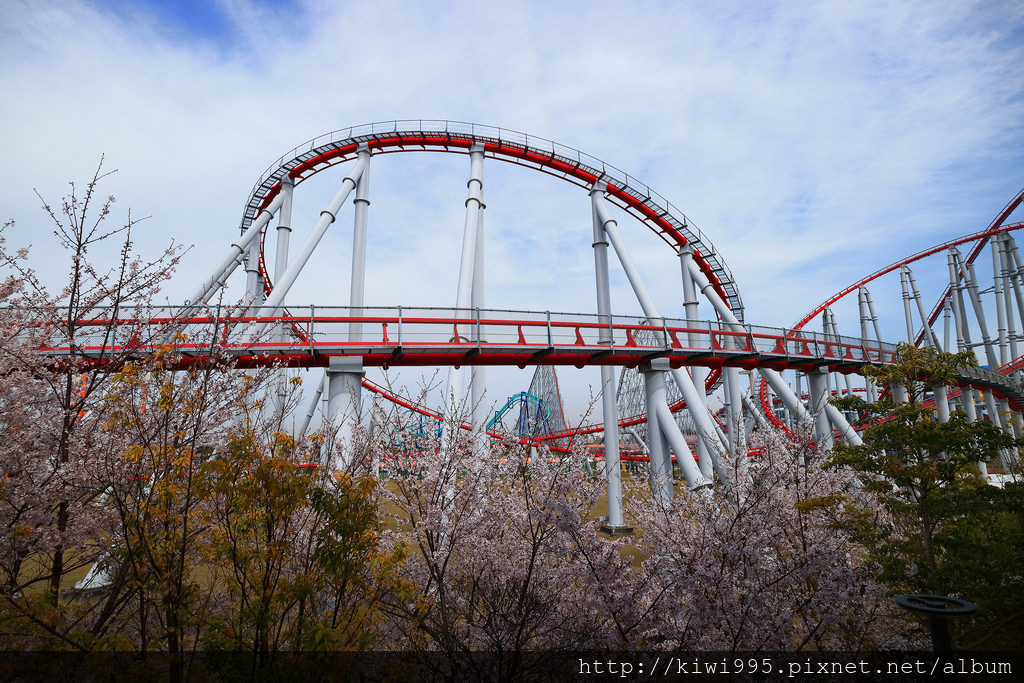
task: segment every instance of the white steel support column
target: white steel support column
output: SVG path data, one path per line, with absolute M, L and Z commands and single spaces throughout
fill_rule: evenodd
M 837 343 L 841 343 L 841 337 L 839 333 L 837 324 L 834 312 L 830 308 L 826 308 L 823 314 L 824 331 L 827 336 L 831 336 L 832 340 Z M 843 379 L 846 389 L 846 395 L 851 398 L 854 394 L 852 384 L 849 374 L 844 374 Z M 841 396 L 842 393 L 839 386 L 839 373 L 835 373 L 836 393 Z
M 945 423 L 949 421 L 950 415 L 947 386 L 942 384 L 932 386 L 933 395 L 938 415 L 938 422 Z
M 1002 417 L 997 407 L 995 398 L 991 390 L 983 390 L 984 403 L 990 422 L 998 428 L 1003 429 L 1003 422 Z
M 644 454 L 649 456 L 649 449 L 645 440 L 641 438 L 633 427 L 629 427 L 622 430 L 627 434 L 631 436 L 636 442 L 641 449 Z
M 968 422 L 973 422 L 977 421 L 976 396 L 973 388 L 966 386 L 961 389 L 961 404 L 965 413 Z M 979 460 L 977 463 L 978 468 L 983 477 L 988 477 L 988 472 L 987 465 L 984 460 Z
M 476 252 L 476 243 L 480 220 L 479 213 L 482 207 L 484 145 L 480 143 L 474 143 L 470 149 L 470 178 L 467 182 L 468 194 L 465 204 L 466 209 L 460 265 L 455 307 L 457 316 L 468 316 L 472 308 L 472 301 Z M 446 398 L 446 409 L 449 425 L 457 423 L 459 412 L 464 409 L 466 398 L 465 373 L 463 368 L 450 367 L 448 375 Z M 455 329 L 456 336 L 465 336 L 462 329 Z
M 350 315 L 361 316 L 364 303 L 366 263 L 367 221 L 369 204 L 370 159 L 371 155 L 367 143 L 361 143 L 358 148 L 358 160 L 365 165 L 357 181 L 353 203 L 354 209 L 350 295 Z M 349 341 L 354 342 L 361 341 L 362 323 L 352 322 L 349 325 Z
M 1019 317 L 1024 327 L 1024 302 L 1020 287 L 1020 277 L 1021 273 L 1020 256 L 1012 236 L 1006 235 L 1004 239 L 1002 259 L 1003 259 L 1004 301 L 1007 314 L 1007 336 L 1009 347 L 1009 353 L 1011 360 L 1018 357 L 1017 336 L 1015 319 L 1013 315 L 1014 301 L 1016 301 Z
M 647 428 L 647 442 L 649 453 L 649 474 L 652 493 L 661 504 L 667 506 L 673 498 L 673 491 L 671 457 L 659 420 L 659 415 L 655 407 L 666 400 L 667 395 L 664 372 L 649 369 L 641 370 L 643 375 L 647 408 L 648 423 Z
M 485 366 L 478 366 L 471 367 L 471 392 L 472 413 L 471 422 L 473 433 L 473 451 L 478 459 L 487 455 L 489 441 L 485 432 L 485 428 L 489 411 L 488 406 L 484 404 L 486 384 L 486 373 Z M 471 303 L 478 317 L 481 309 L 485 308 L 485 277 L 484 220 L 486 205 L 483 201 L 483 192 L 481 187 L 476 234 Z M 478 325 L 477 332 L 482 335 L 482 331 Z M 486 340 L 476 339 L 481 342 Z
M 624 242 L 618 232 L 616 223 L 609 215 L 604 200 L 606 185 L 602 180 L 594 185 L 591 192 L 592 204 L 618 259 L 649 324 L 662 325 L 663 321 Z M 703 432 L 710 435 L 716 433 L 711 415 L 705 410 L 700 409 L 700 398 L 689 374 L 678 369 L 671 369 L 672 374 L 687 404 L 697 409 L 691 411 L 699 432 Z M 676 434 L 665 433 L 675 448 L 675 435 L 682 441 L 682 435 L 674 419 L 670 419 L 664 428 L 670 432 L 674 430 Z M 721 464 L 717 452 L 712 457 L 717 471 L 723 482 L 727 481 L 726 472 Z
M 909 288 L 907 276 L 908 267 L 905 265 L 900 268 L 900 279 L 906 329 L 907 342 L 914 345 L 915 339 L 911 310 Z
M 968 422 L 975 422 L 977 419 L 977 414 L 975 390 L 969 386 L 961 387 L 960 404 Z
M 870 319 L 868 313 L 865 298 L 867 291 L 863 286 L 858 289 L 858 305 L 860 325 L 860 334 L 861 338 L 867 340 L 871 339 L 869 328 Z M 869 378 L 865 377 L 865 383 L 866 397 L 868 402 L 874 402 L 873 393 L 873 383 Z
M 744 458 L 746 454 L 746 431 L 743 421 L 743 405 L 739 377 L 740 369 L 735 367 L 727 367 L 723 369 L 727 386 L 728 398 L 728 414 L 729 418 L 728 429 L 731 451 L 731 455 L 735 458 Z
M 327 374 L 328 392 L 328 418 L 333 426 L 340 426 L 339 446 L 343 449 L 350 445 L 352 428 L 361 420 L 362 379 L 364 375 L 361 359 L 349 360 L 332 356 Z M 350 315 L 361 316 L 364 303 L 366 263 L 367 222 L 369 203 L 369 176 L 371 155 L 367 143 L 361 143 L 357 149 L 357 162 L 362 168 L 356 182 L 353 204 L 354 214 L 350 287 Z M 349 326 L 349 341 L 361 341 L 361 323 L 351 322 Z
M 276 229 L 276 247 L 274 281 L 279 281 L 286 271 L 288 263 L 293 201 L 294 187 L 294 180 L 286 173 L 281 182 L 280 195 L 283 199 L 278 217 L 278 223 Z
M 193 304 L 206 303 L 215 291 L 221 287 L 237 266 L 253 241 L 261 234 L 263 229 L 281 206 L 283 202 L 283 196 L 279 193 L 271 202 L 253 221 L 248 229 L 242 234 L 237 243 L 232 244 L 228 254 L 222 261 L 200 285 L 193 295 L 186 300 Z
M 1021 321 L 1022 326 L 1024 326 L 1024 292 L 1022 292 L 1020 284 L 1024 275 L 1024 264 L 1014 238 L 1011 234 L 1005 232 L 1003 236 L 1004 246 L 1004 250 L 1009 269 L 1007 286 L 1012 287 Z M 1008 315 L 1011 314 L 1008 307 Z
M 682 434 L 679 430 L 667 403 L 655 403 L 654 408 L 658 417 L 659 427 L 667 442 L 675 452 L 677 461 L 691 490 L 696 490 L 711 486 L 712 481 L 703 477 L 700 473 L 693 456 Z M 719 475 L 728 487 L 728 479 L 723 471 L 719 471 Z M 666 429 L 664 425 L 672 425 Z
M 652 415 L 656 420 L 656 430 L 648 424 L 648 443 L 652 445 L 660 441 L 665 454 L 661 471 L 668 481 L 668 497 L 672 495 L 671 485 L 672 475 L 671 454 L 669 448 L 675 452 L 676 460 L 690 489 L 695 490 L 711 485 L 712 480 L 702 475 L 686 442 L 667 404 L 666 374 L 670 367 L 668 360 L 660 357 L 651 361 L 647 367 L 643 369 L 647 394 L 649 420 Z M 720 470 L 719 475 L 724 483 L 728 482 L 725 471 Z M 652 472 L 656 470 L 652 459 Z
M 489 410 L 484 401 L 487 385 L 486 366 L 473 366 L 470 382 L 470 399 L 473 404 L 472 426 L 473 430 L 473 452 L 478 459 L 487 456 L 489 440 L 485 432 Z M 476 225 L 476 257 L 473 261 L 473 309 L 478 317 L 481 309 L 485 307 L 484 297 L 483 258 L 483 216 L 486 205 L 481 202 Z M 477 335 L 483 335 L 483 330 L 477 325 Z M 480 342 L 487 341 L 483 339 L 476 339 Z
M 1004 275 L 1002 267 L 1002 240 L 997 236 L 990 240 L 994 284 L 993 289 L 997 318 L 997 332 L 1000 360 L 1000 365 L 1004 365 L 1010 362 L 1007 334 L 1007 313 L 1004 304 Z
M 915 277 L 911 270 L 907 267 L 907 276 L 911 291 L 912 298 L 915 300 L 918 312 L 922 321 L 925 343 L 929 344 L 938 351 L 944 350 L 939 344 L 937 337 L 928 322 L 928 317 L 925 311 L 924 305 L 918 289 Z
M 949 277 L 950 294 L 949 300 L 953 315 L 953 320 L 958 351 L 963 351 L 965 348 L 965 337 L 964 330 L 965 322 L 959 302 L 956 296 L 956 292 L 959 287 L 959 277 L 957 272 L 955 259 L 951 249 L 947 256 L 947 262 Z
M 262 303 L 263 295 L 262 279 L 259 272 L 259 260 L 260 240 L 253 240 L 250 244 L 244 260 L 246 276 L 246 290 L 243 302 L 245 306 L 258 306 Z
M 973 263 L 967 262 L 964 273 L 969 296 L 976 316 L 989 367 L 994 368 L 999 366 L 998 355 L 989 335 Z
M 351 462 L 353 428 L 359 423 L 361 412 L 361 385 L 364 372 L 361 358 L 335 356 L 330 358 L 326 375 L 327 391 L 327 412 L 326 419 L 333 434 L 333 441 L 338 464 L 336 469 L 345 469 Z
M 600 365 L 601 383 L 602 417 L 604 428 L 605 467 L 607 482 L 608 516 L 607 528 L 614 533 L 615 529 L 623 528 L 619 430 L 618 426 L 619 420 L 616 398 L 615 372 L 612 366 Z M 610 294 L 608 250 L 609 244 L 603 223 L 598 214 L 596 206 L 596 195 L 602 191 L 595 187 L 591 192 L 592 202 L 592 221 L 596 287 L 597 310 L 602 329 L 599 344 L 612 346 L 613 340 Z M 648 424 L 648 434 L 652 430 Z
M 905 265 L 901 268 L 905 270 L 911 293 L 911 297 L 915 302 L 922 322 L 924 343 L 932 347 L 941 352 L 943 347 L 939 344 L 938 339 L 928 322 L 924 307 L 913 272 Z M 939 422 L 948 422 L 950 413 L 947 386 L 939 384 L 932 387 L 933 396 L 936 407 Z M 916 341 L 912 336 L 907 341 L 912 344 Z M 987 334 L 982 326 L 983 336 Z M 981 306 L 979 301 L 976 306 Z
M 943 348 L 949 351 L 953 348 L 951 341 L 951 304 L 949 299 L 946 299 L 943 303 L 943 322 L 944 344 Z
M 1016 438 L 1020 438 L 1020 427 L 1016 420 L 1013 419 L 1013 412 L 1010 408 L 1009 403 L 1007 399 L 999 398 L 997 404 L 1001 416 L 1005 416 L 1002 421 L 1004 431 L 1005 431 Z
M 786 429 L 790 429 L 796 424 L 797 420 L 796 416 L 792 413 L 787 405 L 772 391 L 769 384 L 766 392 L 769 395 L 771 410 L 775 411 L 776 400 L 780 402 L 783 415 L 781 419 L 784 421 Z M 761 377 L 762 381 L 764 379 L 766 386 L 768 381 Z
M 1004 233 L 995 238 L 1000 242 L 999 254 L 1000 264 L 1000 270 L 1003 276 L 1004 292 L 1008 322 L 1012 319 L 1014 308 L 1012 300 L 1016 297 L 1017 305 L 1017 310 L 1022 326 L 1024 326 L 1024 299 L 1020 287 L 1021 280 L 1024 275 L 1024 266 L 1014 238 L 1010 233 Z
M 280 195 L 282 199 L 276 230 L 276 248 L 274 268 L 274 282 L 278 282 L 287 269 L 289 252 L 294 186 L 294 180 L 286 172 L 281 181 Z M 274 408 L 277 414 L 281 415 L 284 410 L 287 391 L 287 369 L 281 369 L 277 376 L 277 386 L 274 398 Z M 284 344 L 288 338 L 288 326 L 283 323 L 278 326 L 277 335 L 277 342 Z M 303 435 L 309 424 L 307 419 L 299 436 Z
M 950 283 L 950 296 L 953 306 L 953 312 L 959 343 L 958 349 L 962 351 L 971 348 L 971 341 L 960 280 L 959 261 L 959 252 L 954 247 L 950 247 L 947 259 Z
M 758 408 L 754 401 L 749 394 L 744 394 L 743 399 L 744 405 L 747 409 L 754 417 L 757 425 L 761 428 L 765 430 L 771 429 L 771 425 Z
M 618 530 L 630 529 L 624 523 L 622 511 L 621 466 L 619 429 L 618 425 L 619 419 L 616 399 L 614 367 L 603 364 L 600 369 L 601 375 L 601 387 L 600 392 L 602 405 L 604 454 L 608 507 L 607 530 L 614 534 Z
M 815 417 L 815 440 L 825 448 L 831 448 L 833 444 L 832 426 L 829 421 L 825 409 L 828 403 L 826 371 L 818 370 L 807 373 L 812 412 Z
M 694 282 L 688 265 L 693 259 L 693 250 L 692 245 L 687 244 L 679 248 L 678 253 L 680 259 L 682 284 L 684 297 L 683 305 L 688 326 L 693 330 L 688 333 L 688 342 L 692 348 L 700 344 L 699 334 L 694 327 L 699 319 L 699 302 Z M 698 430 L 698 461 L 701 474 L 709 480 L 713 478 L 714 472 L 712 457 L 712 451 L 717 445 L 711 441 L 711 436 L 706 434 L 702 430 Z M 692 366 L 689 368 L 697 395 L 701 403 L 699 410 L 707 413 L 706 384 L 708 373 L 707 369 L 700 366 Z
M 336 219 L 337 213 L 356 185 L 368 162 L 368 157 L 360 157 L 350 173 L 343 181 L 338 191 L 327 208 L 321 212 L 319 220 L 294 258 L 288 265 L 265 304 L 265 310 L 268 315 L 273 315 L 283 302 L 288 292 L 328 228 Z M 253 339 L 260 334 L 265 328 L 266 324 L 257 326 Z M 280 193 L 276 199 L 281 199 Z
M 881 333 L 879 321 L 874 308 L 873 301 L 868 290 L 863 288 L 865 296 L 865 302 L 868 308 L 870 321 L 872 322 L 875 333 L 875 339 L 880 342 L 883 338 Z
M 297 433 L 300 438 L 305 435 L 308 429 L 327 384 L 327 377 L 325 373 L 317 384 L 317 388 L 305 415 L 301 426 Z

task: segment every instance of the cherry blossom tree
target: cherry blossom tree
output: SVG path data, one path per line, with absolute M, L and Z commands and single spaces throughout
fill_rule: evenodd
M 757 453 L 748 463 L 731 462 L 728 485 L 680 495 L 666 507 L 649 498 L 635 500 L 631 509 L 644 532 L 640 546 L 648 555 L 642 570 L 657 580 L 657 590 L 650 594 L 652 616 L 638 644 L 676 650 L 746 651 L 815 649 L 850 650 L 893 645 L 880 618 L 891 609 L 864 558 L 864 549 L 836 527 L 847 505 L 857 509 L 875 509 L 873 496 L 856 488 L 851 471 L 822 469 L 825 455 L 806 434 L 793 440 L 777 432 L 757 432 L 752 443 Z
M 394 647 L 437 651 L 429 663 L 443 662 L 448 671 L 458 671 L 461 678 L 476 680 L 512 680 L 548 665 L 547 656 L 562 651 L 604 647 L 606 611 L 593 596 L 596 580 L 627 569 L 619 553 L 622 544 L 597 538 L 597 507 L 604 485 L 588 455 L 579 452 L 557 453 L 516 443 L 516 438 L 507 439 L 514 445 L 492 444 L 483 455 L 474 455 L 473 433 L 458 428 L 462 421 L 456 416 L 447 418 L 442 436 L 418 433 L 415 423 L 375 430 L 379 434 L 397 434 L 395 443 L 375 443 L 381 463 L 381 509 L 389 511 L 393 521 L 386 536 L 391 546 L 408 548 L 408 556 L 400 572 L 417 588 L 417 600 L 389 603 L 399 637 Z M 485 659 L 473 655 L 482 651 L 490 654 Z
M 4 332 L 0 334 L 0 402 L 3 406 L 5 439 L 0 451 L 0 465 L 5 479 L 0 506 L 1 523 L 11 530 L 3 550 L 2 565 L 6 614 L 35 623 L 41 631 L 69 646 L 80 647 L 94 634 L 85 627 L 92 615 L 71 619 L 58 599 L 67 575 L 84 571 L 97 560 L 100 510 L 95 504 L 105 487 L 94 478 L 97 454 L 103 451 L 104 396 L 112 374 L 155 329 L 144 323 L 144 313 L 179 259 L 180 250 L 173 245 L 151 261 L 134 256 L 131 234 L 139 221 L 129 213 L 121 227 L 108 227 L 115 199 L 99 197 L 99 185 L 108 176 L 101 164 L 83 190 L 72 182 L 70 192 L 55 208 L 43 200 L 43 207 L 52 222 L 54 236 L 68 257 L 67 279 L 53 295 L 26 262 L 28 249 L 11 249 L 0 243 L 0 266 L 6 271 L 2 295 Z M 91 250 L 120 241 L 116 263 L 110 270 L 98 268 L 91 259 Z M 122 315 L 139 321 L 132 326 L 116 322 Z M 84 627 L 85 641 L 67 635 Z M 8 238 L 16 225 L 10 220 L 3 228 Z

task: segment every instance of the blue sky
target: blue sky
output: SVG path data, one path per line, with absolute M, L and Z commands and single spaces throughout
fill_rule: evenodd
M 860 275 L 935 243 L 982 228 L 1024 184 L 1024 41 L 1024 6 L 1017 2 L 606 2 L 358 2 L 226 0 L 210 2 L 40 2 L 0 0 L 0 156 L 0 217 L 18 219 L 9 243 L 32 244 L 42 273 L 56 282 L 60 274 L 33 188 L 56 199 L 69 179 L 85 180 L 104 153 L 119 211 L 151 216 L 137 236 L 139 250 L 151 253 L 172 239 L 195 246 L 164 293 L 171 301 L 183 298 L 229 247 L 250 187 L 269 163 L 302 141 L 340 127 L 396 118 L 452 119 L 508 127 L 576 147 L 636 176 L 678 206 L 713 240 L 738 279 L 750 322 L 784 326 Z M 594 305 L 587 196 L 575 187 L 492 162 L 485 169 L 489 238 L 488 305 L 591 312 Z M 468 162 L 459 156 L 392 155 L 373 164 L 369 297 L 384 305 L 452 305 Z M 332 230 L 290 301 L 342 305 L 347 301 L 346 230 Z M 624 218 L 623 229 L 666 316 L 681 313 L 677 265 L 669 252 Z M 302 196 L 309 226 L 340 180 L 339 176 L 310 181 Z M 618 311 L 639 310 L 619 275 L 612 295 Z
M 149 0 L 112 0 L 104 3 L 96 3 L 101 7 L 105 6 L 111 13 L 120 16 L 129 16 L 134 14 L 140 18 L 146 17 L 157 22 L 178 40 L 209 40 L 220 43 L 231 43 L 234 32 L 234 25 L 228 13 L 219 3 L 201 0 L 177 0 L 173 2 L 165 2 Z

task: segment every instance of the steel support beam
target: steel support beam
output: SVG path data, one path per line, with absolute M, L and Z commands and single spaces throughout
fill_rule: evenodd
M 468 315 L 472 309 L 475 262 L 477 250 L 476 244 L 480 219 L 479 214 L 482 207 L 484 149 L 483 143 L 474 143 L 470 149 L 470 178 L 467 182 L 468 194 L 465 204 L 466 208 L 456 301 L 456 314 L 461 315 Z M 447 412 L 452 418 L 464 409 L 463 405 L 466 400 L 465 370 L 461 367 L 450 367 L 448 375 L 446 398 Z M 463 328 L 456 328 L 455 333 L 461 337 L 465 336 Z
M 471 368 L 470 390 L 472 406 L 471 422 L 473 433 L 473 451 L 478 460 L 486 456 L 488 450 L 488 439 L 485 428 L 490 408 L 484 403 L 486 391 L 486 366 L 476 365 Z M 483 190 L 481 186 L 480 193 L 480 205 L 477 214 L 477 219 L 471 303 L 478 317 L 481 309 L 485 308 L 485 243 L 484 220 L 486 205 L 483 201 Z M 483 330 L 477 325 L 477 334 L 483 334 Z M 486 340 L 476 339 L 478 343 Z
M 602 416 L 604 424 L 605 469 L 607 483 L 608 517 L 607 526 L 611 530 L 624 527 L 622 507 L 620 444 L 618 427 L 619 419 L 616 399 L 615 372 L 613 366 L 601 365 L 601 384 Z M 602 329 L 599 343 L 611 346 L 614 342 L 612 328 L 608 250 L 609 244 L 603 221 L 597 211 L 597 196 L 604 190 L 596 187 L 591 190 L 591 197 L 593 241 L 592 246 L 594 251 L 597 310 Z M 648 434 L 652 430 L 648 424 Z
M 834 342 L 839 343 L 841 339 L 834 313 L 830 308 L 826 308 L 823 312 L 823 325 L 826 338 L 831 337 Z M 853 396 L 853 391 L 852 382 L 848 374 L 842 376 L 846 389 L 846 396 Z M 836 387 L 836 394 L 842 394 L 839 385 L 839 373 L 832 373 L 835 377 Z
M 676 423 L 667 403 L 666 374 L 670 367 L 667 359 L 656 359 L 640 370 L 644 375 L 649 420 L 653 417 L 657 423 L 653 427 L 649 422 L 648 429 L 648 443 L 652 452 L 652 485 L 654 482 L 653 473 L 657 471 L 653 460 L 655 444 L 661 444 L 664 456 L 659 468 L 662 479 L 660 484 L 663 488 L 655 489 L 655 493 L 665 502 L 671 499 L 672 470 L 670 448 L 675 452 L 676 460 L 690 489 L 694 490 L 709 486 L 713 480 L 704 477 L 701 473 L 690 449 Z M 726 483 L 725 472 L 720 472 L 721 480 Z M 667 478 L 667 486 L 663 481 Z
M 369 196 L 370 164 L 371 154 L 367 145 L 363 142 L 358 149 L 358 160 L 365 165 L 357 181 L 353 203 L 354 211 L 352 250 L 352 262 L 350 288 L 350 311 L 353 316 L 361 316 L 365 296 L 366 262 L 367 222 L 370 202 Z M 349 325 L 349 340 L 353 342 L 361 341 L 362 323 L 352 321 Z
M 274 315 L 283 302 L 288 292 L 328 228 L 336 219 L 337 213 L 356 185 L 368 163 L 368 156 L 361 155 L 353 169 L 345 178 L 336 194 L 326 209 L 322 211 L 318 221 L 295 257 L 288 265 L 265 303 L 268 315 Z M 265 329 L 266 324 L 258 326 L 251 338 L 255 339 Z M 282 199 L 280 193 L 275 201 Z
M 306 434 L 312 419 L 315 414 L 317 406 L 320 401 L 327 384 L 326 371 L 317 384 L 317 388 L 307 410 L 300 428 L 296 434 L 300 438 Z
M 871 320 L 867 304 L 868 290 L 862 286 L 858 290 L 858 305 L 860 321 L 860 328 L 861 338 L 866 340 L 870 339 L 869 324 Z M 870 377 L 864 376 L 866 402 L 871 403 L 877 402 L 877 389 Z
M 678 253 L 680 260 L 682 285 L 684 298 L 683 305 L 686 319 L 689 327 L 694 328 L 699 320 L 699 302 L 695 285 L 688 264 L 693 261 L 693 245 L 686 244 L 679 248 Z M 703 430 L 698 430 L 698 440 L 699 468 L 703 476 L 710 480 L 714 475 L 712 453 L 717 447 L 717 438 L 713 443 L 710 435 L 705 434 Z M 687 406 L 693 412 L 694 408 L 707 412 L 706 382 L 708 374 L 707 369 L 700 366 L 691 366 L 690 372 L 697 395 L 700 401 L 700 407 Z M 688 333 L 688 344 L 695 349 L 700 343 L 699 333 L 694 329 Z
M 257 238 L 284 201 L 280 192 L 266 208 L 262 210 L 250 226 L 240 237 L 237 243 L 232 244 L 228 254 L 222 261 L 200 285 L 193 295 L 186 300 L 193 304 L 205 304 L 213 294 L 223 285 L 234 270 L 238 266 L 253 240 Z
M 276 229 L 276 248 L 274 268 L 274 282 L 278 281 L 286 271 L 288 263 L 294 188 L 294 180 L 287 173 L 282 177 L 280 194 L 282 201 L 278 216 L 278 221 Z M 277 385 L 274 397 L 274 408 L 277 414 L 283 414 L 285 407 L 285 402 L 287 391 L 287 370 L 283 369 L 278 371 L 276 379 Z M 276 338 L 279 343 L 283 344 L 287 341 L 289 333 L 287 325 L 283 323 L 278 326 Z M 308 419 L 299 435 L 303 435 L 308 425 Z
M 1005 235 L 1003 248 L 1004 298 L 1007 315 L 1007 335 L 1011 360 L 1018 357 L 1017 336 L 1015 318 L 1012 313 L 1015 301 L 1022 328 L 1024 330 L 1024 298 L 1021 291 L 1021 278 L 1024 273 L 1019 252 L 1012 236 Z
M 672 468 L 670 452 L 660 424 L 660 418 L 656 406 L 667 401 L 667 394 L 664 372 L 648 369 L 642 370 L 647 407 L 647 443 L 649 454 L 649 474 L 651 490 L 656 500 L 666 507 L 671 503 L 673 496 Z M 677 458 L 682 457 L 677 453 Z
M 243 302 L 246 307 L 255 306 L 259 306 L 263 299 L 263 281 L 259 272 L 259 264 L 260 240 L 253 240 L 248 247 L 247 253 L 243 259 L 246 276 L 246 289 Z
M 969 296 L 974 310 L 985 350 L 989 367 L 994 368 L 999 367 L 999 361 L 995 346 L 989 336 L 988 329 L 973 263 L 967 262 L 965 266 L 964 274 Z
M 965 304 L 962 291 L 960 268 L 960 253 L 955 247 L 950 247 L 947 259 L 950 283 L 950 288 L 954 321 L 956 325 L 959 351 L 971 349 L 971 341 L 968 323 L 966 317 Z
M 815 418 L 815 440 L 825 448 L 832 448 L 833 442 L 832 427 L 826 414 L 825 408 L 828 404 L 827 371 L 818 370 L 807 374 L 810 394 L 812 413 Z
M 912 318 L 910 301 L 909 286 L 907 278 L 908 267 L 905 265 L 900 268 L 900 280 L 905 321 L 907 342 L 911 344 L 915 344 L 915 337 Z
M 1007 331 L 1007 313 L 1004 298 L 1004 274 L 1002 262 L 1003 241 L 996 235 L 990 241 L 990 246 L 992 259 L 993 281 L 993 293 L 995 302 L 997 319 L 997 332 L 1000 360 L 1000 365 L 1004 365 L 1010 362 Z
M 800 421 L 811 424 L 813 419 L 785 380 L 777 371 L 760 367 L 758 370 L 791 412 Z M 713 288 L 694 262 L 689 263 L 692 275 L 707 299 L 711 302 L 722 321 L 737 331 L 745 331 L 746 329 Z M 861 445 L 862 441 L 840 412 L 832 404 L 826 403 L 825 411 L 829 419 L 840 432 L 849 445 Z
M 600 181 L 591 190 L 592 204 L 628 280 L 649 324 L 660 326 L 664 321 L 648 291 L 624 241 L 618 233 L 616 222 L 610 217 L 604 199 L 606 184 Z M 689 374 L 678 369 L 672 369 L 672 374 L 688 405 L 699 407 L 701 404 L 699 396 Z M 692 411 L 698 431 L 711 435 L 716 433 L 711 415 L 707 411 L 698 409 Z M 725 469 L 721 467 L 720 458 L 716 452 L 712 457 L 718 472 L 723 482 L 727 481 Z M 675 430 L 682 440 L 682 436 L 673 418 L 666 429 Z M 662 334 L 662 343 L 668 344 Z
M 330 359 L 326 374 L 327 392 L 327 411 L 326 420 L 331 429 L 337 460 L 337 469 L 345 469 L 352 463 L 353 439 L 354 430 L 361 417 L 361 394 L 364 371 L 361 358 L 334 356 Z
M 771 428 L 771 424 L 758 408 L 754 401 L 748 394 L 744 394 L 743 398 L 743 402 L 748 411 L 753 415 L 758 426 L 766 430 Z
M 923 302 L 918 289 L 915 277 L 912 270 L 905 266 L 907 269 L 907 276 L 911 291 L 911 296 L 915 300 L 918 312 L 921 319 L 925 338 L 927 342 L 938 351 L 944 350 L 939 344 L 937 337 L 928 322 L 928 316 L 926 313 Z M 913 344 L 913 339 L 909 341 Z
M 743 411 L 742 392 L 740 388 L 739 373 L 739 368 L 733 367 L 722 368 L 725 375 L 728 403 L 728 428 L 730 453 L 735 458 L 742 458 L 746 456 L 747 449 L 746 440 L 746 431 L 743 419 Z
M 942 384 L 932 386 L 933 396 L 937 411 L 938 422 L 945 423 L 949 421 L 950 415 L 948 396 L 948 389 L 946 385 Z

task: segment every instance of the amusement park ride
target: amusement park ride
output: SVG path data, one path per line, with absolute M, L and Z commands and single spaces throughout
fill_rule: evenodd
M 628 446 L 648 460 L 655 494 L 671 498 L 673 460 L 691 489 L 724 475 L 724 457 L 746 456 L 748 431 L 754 423 L 788 428 L 799 422 L 813 423 L 815 438 L 828 445 L 837 437 L 855 445 L 861 439 L 847 417 L 827 397 L 861 390 L 871 400 L 879 391 L 869 380 L 851 378 L 865 365 L 894 363 L 898 340 L 885 340 L 869 287 L 886 289 L 887 302 L 902 298 L 906 340 L 946 351 L 975 349 L 981 365 L 960 376 L 960 391 L 933 388 L 937 419 L 947 419 L 952 408 L 1010 429 L 1020 429 L 1011 417 L 1024 407 L 1024 388 L 1019 384 L 1024 340 L 1024 265 L 1012 234 L 1024 224 L 1006 222 L 1024 197 L 1021 191 L 984 230 L 932 247 L 871 274 L 828 298 L 788 329 L 747 324 L 738 285 L 717 248 L 681 212 L 636 178 L 577 150 L 507 129 L 445 121 L 413 120 L 370 124 L 339 130 L 311 140 L 279 158 L 255 184 L 244 211 L 240 236 L 185 304 L 164 316 L 182 330 L 216 326 L 221 350 L 234 355 L 240 368 L 268 365 L 326 369 L 314 403 L 327 394 L 325 418 L 345 434 L 353 428 L 365 390 L 435 419 L 441 416 L 364 378 L 364 367 L 446 366 L 446 409 L 468 404 L 475 452 L 484 454 L 491 439 L 510 429 L 532 443 L 562 447 L 579 434 L 601 432 L 609 498 L 608 528 L 622 527 L 620 450 Z M 484 160 L 510 162 L 574 184 L 590 195 L 596 312 L 573 314 L 484 308 Z M 369 170 L 374 156 L 415 151 L 467 155 L 470 163 L 458 283 L 452 309 L 416 308 L 397 302 L 365 302 L 366 249 L 370 191 Z M 354 194 L 351 283 L 347 306 L 330 308 L 289 300 L 289 292 L 344 204 Z M 666 268 L 678 269 L 682 311 L 659 310 L 608 205 L 620 207 L 665 242 Z M 554 366 L 600 367 L 601 424 L 569 429 L 564 417 Z M 290 246 L 294 193 L 307 179 L 331 169 L 341 175 L 338 189 L 296 252 Z M 482 402 L 486 366 L 537 366 L 530 390 L 514 397 L 495 415 Z M 619 263 L 643 315 L 612 311 L 609 282 L 612 257 Z M 946 255 L 948 271 L 943 290 L 926 303 L 912 269 Z M 246 273 L 246 307 L 227 312 L 210 303 L 239 265 Z M 201 359 L 204 347 L 180 342 L 180 352 Z M 721 412 L 708 407 L 713 392 L 725 402 Z M 841 333 L 839 310 L 849 312 L 847 334 Z

